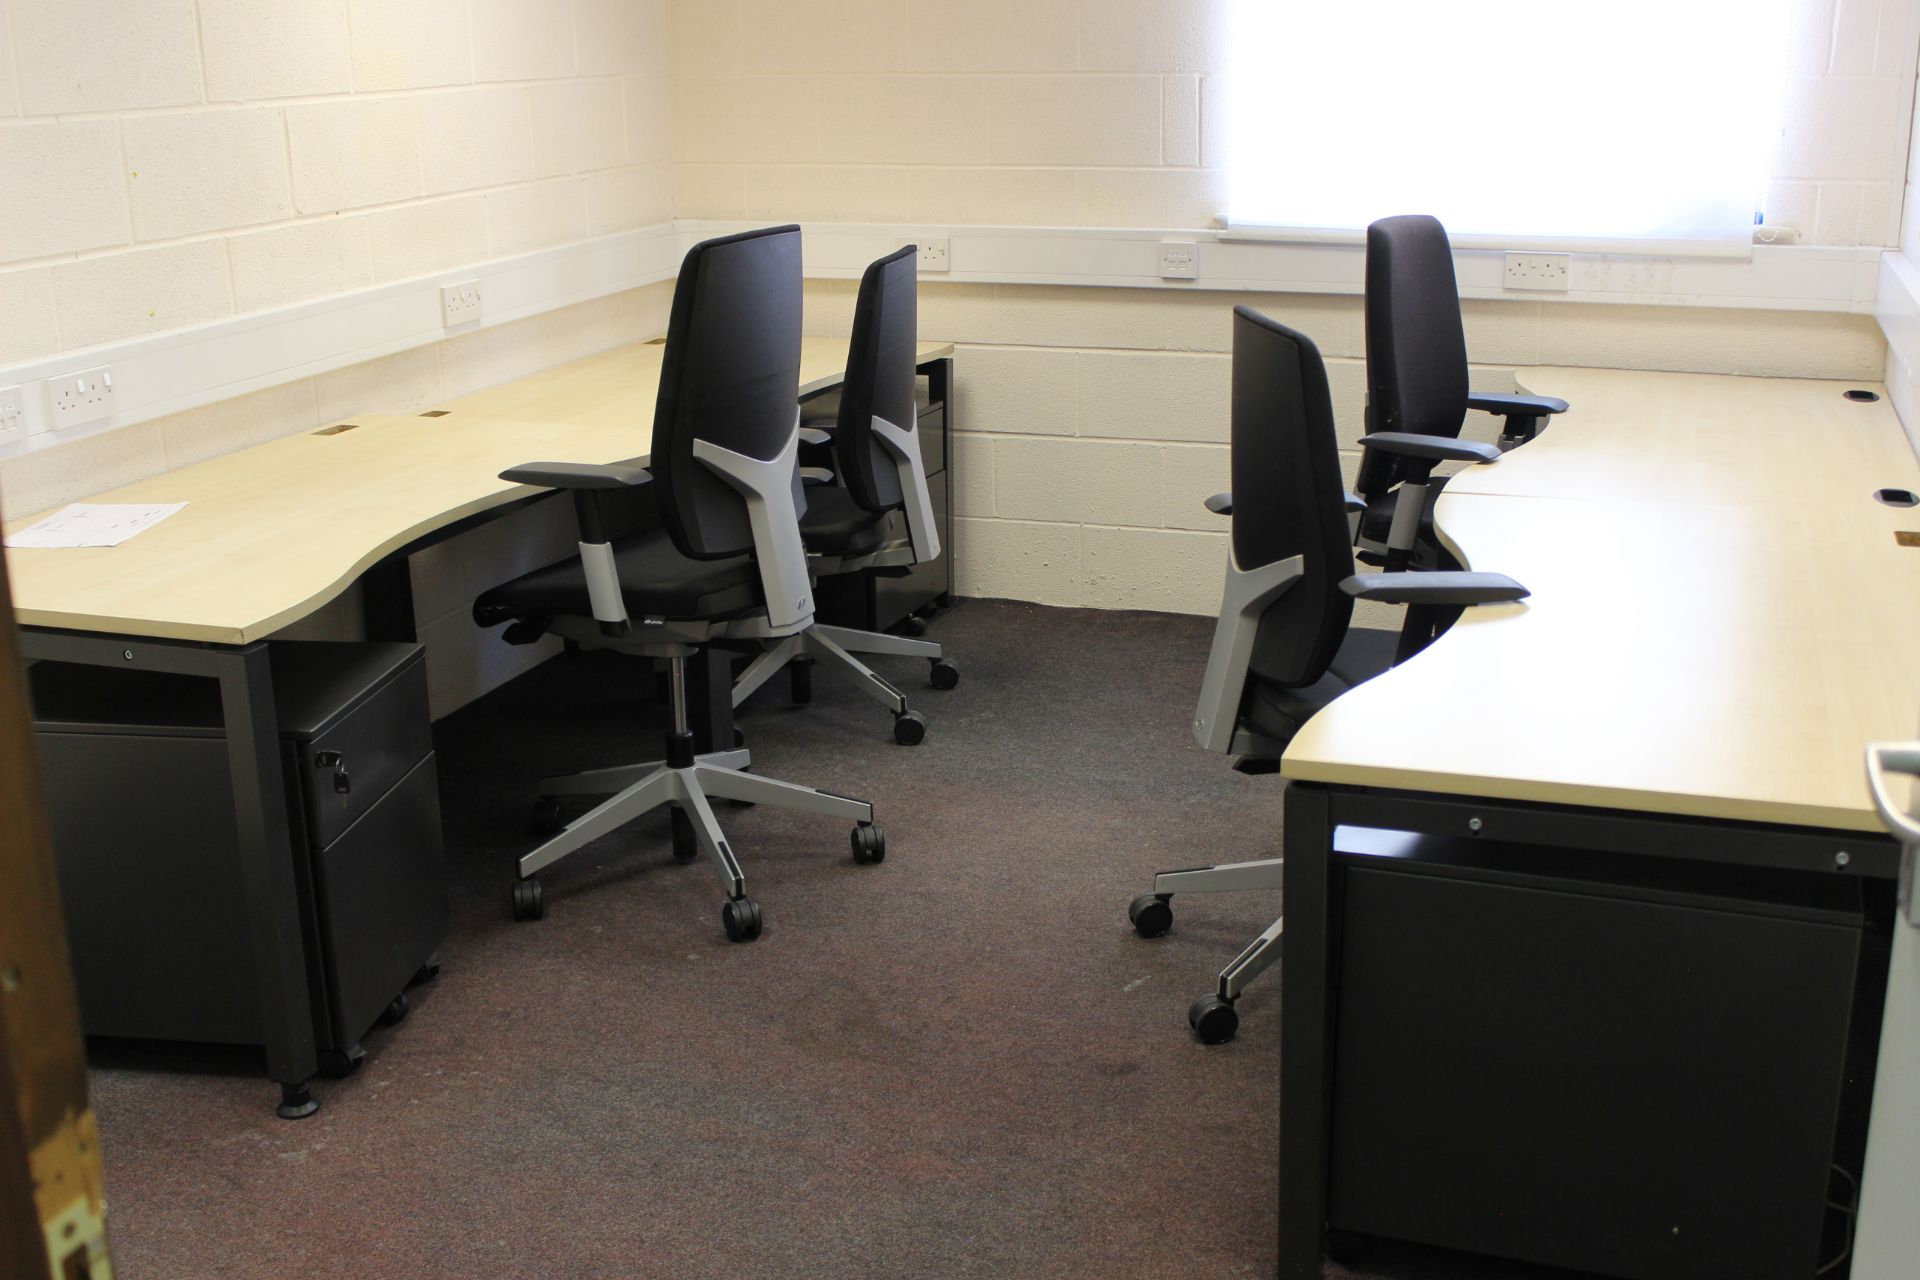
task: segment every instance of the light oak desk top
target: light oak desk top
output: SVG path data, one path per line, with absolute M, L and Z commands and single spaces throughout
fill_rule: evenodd
M 188 503 L 184 510 L 116 548 L 5 550 L 16 610 L 21 625 L 240 644 L 260 639 L 329 603 L 382 557 L 438 529 L 538 491 L 498 479 L 501 470 L 536 459 L 610 464 L 646 454 L 662 347 L 637 343 L 444 404 L 446 417 L 361 415 L 342 420 L 355 428 L 335 434 L 302 432 L 93 496 L 91 502 Z M 802 391 L 829 385 L 842 375 L 846 340 L 810 337 L 803 346 Z M 948 355 L 951 345 L 921 344 L 922 361 Z M 10 531 L 34 521 L 29 517 L 8 523 Z
M 1841 401 L 1838 384 L 1572 371 L 1563 378 L 1529 370 L 1526 385 L 1577 404 L 1536 442 L 1452 480 L 1435 513 L 1443 537 L 1469 567 L 1507 573 L 1533 589 L 1527 602 L 1469 609 L 1448 634 L 1416 658 L 1346 694 L 1306 725 L 1283 758 L 1288 778 L 1472 796 L 1880 832 L 1862 775 L 1867 741 L 1911 737 L 1920 708 L 1920 549 L 1898 546 L 1895 531 L 1920 529 L 1920 509 L 1893 509 L 1872 499 L 1877 486 L 1920 488 L 1920 470 L 1890 409 Z M 1798 431 L 1767 392 L 1808 413 Z M 1634 406 L 1656 392 L 1641 426 L 1633 426 Z M 1740 484 L 1711 478 L 1722 465 L 1740 474 Z M 1745 454 L 1728 451 L 1742 428 Z
M 1447 492 L 1523 496 L 1747 503 L 1766 500 L 1831 501 L 1841 507 L 1881 486 L 1914 486 L 1915 458 L 1882 385 L 1864 382 L 1543 367 L 1517 370 L 1523 391 L 1565 399 L 1570 410 L 1551 419 L 1542 436 L 1490 466 L 1466 467 L 1448 481 Z M 1844 398 L 1848 389 L 1869 390 L 1882 398 L 1862 404 Z

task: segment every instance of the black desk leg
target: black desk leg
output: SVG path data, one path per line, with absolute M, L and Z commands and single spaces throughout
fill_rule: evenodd
M 284 1119 L 304 1118 L 319 1109 L 307 1086 L 318 1065 L 297 890 L 267 646 L 257 642 L 242 649 L 209 651 L 220 690 L 239 846 L 241 876 L 260 996 L 260 1010 L 270 1077 L 281 1085 L 282 1100 L 277 1113 Z
M 375 565 L 360 576 L 365 634 L 369 641 L 416 642 L 417 636 L 409 557 L 403 555 L 393 555 Z
M 1330 1100 L 1328 1056 L 1331 1048 L 1329 979 L 1331 833 L 1328 795 L 1324 789 L 1296 782 L 1288 786 L 1284 797 L 1282 1001 L 1279 1199 L 1279 1275 L 1282 1280 L 1320 1280 L 1326 1212 L 1327 1128 Z

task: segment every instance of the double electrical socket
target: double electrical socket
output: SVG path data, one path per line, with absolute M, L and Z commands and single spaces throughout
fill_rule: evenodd
M 59 431 L 92 423 L 111 417 L 117 410 L 117 395 L 110 367 L 100 366 L 53 377 L 47 380 L 52 430 Z
M 1508 252 L 1505 256 L 1505 288 L 1513 290 L 1568 291 L 1570 287 L 1570 255 L 1563 253 L 1534 253 Z
M 482 287 L 478 279 L 440 287 L 440 293 L 444 327 L 451 328 L 479 321 L 482 315 Z

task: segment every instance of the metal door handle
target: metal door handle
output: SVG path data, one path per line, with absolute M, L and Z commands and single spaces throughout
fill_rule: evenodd
M 1920 823 L 1896 806 L 1888 793 L 1886 775 L 1891 772 L 1920 777 L 1920 741 L 1871 743 L 1866 750 L 1866 766 L 1869 789 L 1882 820 L 1905 843 L 1912 845 L 1920 844 Z
M 1920 741 L 1899 743 L 1874 743 L 1868 745 L 1865 756 L 1869 789 L 1883 822 L 1903 841 L 1896 894 L 1899 911 L 1910 925 L 1920 928 L 1920 894 L 1916 893 L 1916 861 L 1920 859 L 1920 823 L 1894 805 L 1886 787 L 1886 775 L 1890 772 L 1920 777 Z

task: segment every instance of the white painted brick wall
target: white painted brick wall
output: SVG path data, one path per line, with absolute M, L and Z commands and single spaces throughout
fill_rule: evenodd
M 0 0 L 0 365 L 401 279 L 670 219 L 668 44 L 664 0 Z
M 1229 0 L 996 0 L 958 5 L 941 0 L 670 0 L 667 18 L 675 101 L 676 212 L 683 217 L 772 218 L 775 203 L 800 219 L 1061 225 L 1201 227 L 1224 210 L 1222 112 Z M 1894 244 L 1899 227 L 1920 21 L 1916 0 L 1794 0 L 1783 125 L 1764 202 L 1770 222 L 1794 226 L 1806 243 Z

